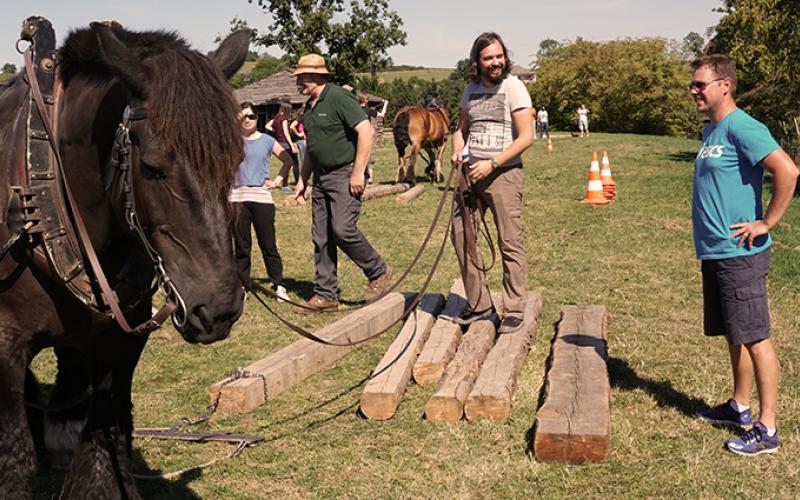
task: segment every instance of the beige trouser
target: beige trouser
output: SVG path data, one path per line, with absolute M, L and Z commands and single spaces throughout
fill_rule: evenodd
M 524 298 L 528 271 L 527 258 L 524 250 L 521 219 L 522 209 L 523 169 L 519 168 L 501 168 L 496 170 L 486 178 L 473 184 L 464 195 L 464 202 L 472 209 L 473 225 L 472 238 L 477 239 L 480 219 L 487 208 L 492 212 L 497 230 L 497 240 L 502 260 L 503 272 L 503 312 L 505 316 L 524 317 Z M 475 255 L 467 255 L 467 236 L 464 225 L 465 209 L 457 194 L 451 237 L 458 259 L 468 301 L 473 310 L 479 311 L 489 308 L 492 304 L 485 276 L 485 264 L 476 240 L 472 246 L 475 250 Z

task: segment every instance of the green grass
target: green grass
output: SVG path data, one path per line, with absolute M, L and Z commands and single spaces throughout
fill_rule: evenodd
M 720 402 L 730 396 L 729 368 L 723 340 L 703 338 L 700 272 L 693 250 L 690 215 L 692 161 L 699 144 L 692 140 L 648 136 L 593 134 L 588 139 L 554 139 L 555 152 L 546 154 L 544 141 L 537 141 L 525 155 L 524 217 L 526 249 L 530 260 L 529 288 L 541 291 L 544 301 L 536 340 L 519 379 L 515 405 L 509 421 L 439 424 L 421 418 L 433 389 L 410 385 L 394 419 L 384 422 L 368 421 L 355 414 L 361 388 L 351 389 L 377 364 L 391 341 L 391 334 L 375 340 L 250 413 L 225 418 L 215 416 L 205 429 L 265 435 L 267 442 L 238 456 L 176 481 L 139 482 L 145 498 L 394 497 L 611 497 L 796 498 L 800 492 L 800 375 L 800 299 L 800 208 L 796 202 L 774 234 L 776 242 L 769 279 L 773 332 L 782 368 L 778 417 L 783 447 L 777 455 L 748 459 L 723 451 L 722 442 L 734 435 L 691 417 L 699 404 Z M 612 425 L 611 455 L 605 463 L 581 466 L 536 463 L 532 458 L 529 444 L 554 328 L 562 304 L 591 303 L 608 305 Z M 236 367 L 246 365 L 299 339 L 250 299 L 229 340 L 207 347 L 185 344 L 170 327 L 154 334 L 143 356 L 134 381 L 135 418 L 138 426 L 169 426 L 183 415 L 197 415 L 207 404 L 207 387 Z M 399 270 L 409 263 L 433 215 L 439 191 L 430 190 L 408 207 L 397 207 L 391 197 L 365 202 L 360 227 L 381 254 Z M 309 208 L 279 208 L 277 233 L 292 296 L 305 299 L 314 276 Z M 170 471 L 205 462 L 232 450 L 226 445 L 135 441 L 138 471 Z M 605 207 L 581 206 L 592 149 L 609 151 L 619 200 Z M 342 255 L 340 262 L 342 299 L 358 300 L 366 283 L 361 273 Z M 458 272 L 450 246 L 430 288 L 445 294 Z M 388 141 L 378 151 L 377 180 L 386 182 L 394 176 L 395 155 Z M 404 289 L 413 291 L 432 262 L 433 252 L 428 252 Z M 330 316 L 302 319 L 283 306 L 277 306 L 289 318 L 317 328 L 334 319 Z M 46 352 L 35 362 L 37 374 L 52 378 L 52 357 Z M 500 270 L 494 269 L 488 277 L 492 288 L 500 287 Z M 260 257 L 255 259 L 254 276 L 266 276 Z
M 413 77 L 416 77 L 423 80 L 446 80 L 454 70 L 451 68 L 422 68 L 418 69 L 414 69 L 380 72 L 378 75 L 380 82 L 387 83 L 397 79 L 409 79 Z

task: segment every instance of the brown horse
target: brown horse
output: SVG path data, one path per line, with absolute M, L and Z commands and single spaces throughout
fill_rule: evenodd
M 56 60 L 55 86 L 57 98 L 37 99 L 37 110 L 50 103 L 62 166 L 49 175 L 37 174 L 21 153 L 53 135 L 28 132 L 31 88 L 21 74 L 0 87 L 0 242 L 5 248 L 0 265 L 0 498 L 29 498 L 36 459 L 25 407 L 42 409 L 34 400 L 28 364 L 41 349 L 55 346 L 59 370 L 48 408 L 46 429 L 58 429 L 45 443 L 71 444 L 75 449 L 62 492 L 62 498 L 140 498 L 130 473 L 132 417 L 131 386 L 134 371 L 148 335 L 126 333 L 107 308 L 112 302 L 99 295 L 94 262 L 88 274 L 91 246 L 130 325 L 139 325 L 150 317 L 153 276 L 167 277 L 170 302 L 177 303 L 172 322 L 186 341 L 205 344 L 226 338 L 242 311 L 243 295 L 233 262 L 229 189 L 243 152 L 235 102 L 226 81 L 243 63 L 251 35 L 246 31 L 234 33 L 209 58 L 191 49 L 172 32 L 129 32 L 120 26 L 93 23 L 91 27 L 72 32 L 56 54 L 50 55 L 54 42 L 47 50 L 49 69 Z M 62 255 L 68 245 L 79 255 L 74 274 L 63 275 L 54 268 L 53 251 Z M 57 231 L 35 230 L 59 217 L 44 209 L 56 198 L 70 208 Z M 73 275 L 85 276 L 89 299 L 84 300 L 69 287 Z M 34 226 L 22 238 L 14 239 L 16 220 L 23 216 Z M 63 236 L 78 226 L 77 213 L 86 224 L 78 243 Z M 59 182 L 52 191 L 34 191 L 29 187 L 52 178 Z M 30 17 L 25 26 L 38 26 L 53 33 L 47 20 Z M 122 191 L 114 187 L 123 167 L 126 172 Z M 63 196 L 67 184 L 74 196 Z M 35 220 L 30 215 L 39 210 L 43 215 Z M 122 133 L 125 147 L 117 147 Z
M 418 107 L 405 107 L 399 110 L 395 117 L 393 128 L 394 141 L 398 154 L 398 161 L 397 182 L 407 182 L 413 185 L 416 181 L 414 168 L 418 155 L 422 149 L 428 153 L 428 166 L 426 170 L 434 182 L 443 182 L 443 176 L 441 166 L 441 160 L 446 144 L 449 131 L 449 118 L 444 106 L 439 106 L 433 109 Z M 406 164 L 405 149 L 411 145 L 411 153 Z

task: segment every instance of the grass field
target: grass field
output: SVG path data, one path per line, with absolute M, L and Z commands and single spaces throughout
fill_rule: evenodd
M 454 69 L 452 68 L 422 68 L 418 69 L 414 69 L 382 72 L 378 74 L 379 80 L 382 82 L 387 83 L 397 79 L 409 79 L 412 77 L 416 77 L 423 80 L 442 80 L 447 79 Z
M 724 451 L 721 444 L 734 434 L 694 419 L 694 409 L 729 398 L 729 369 L 724 340 L 703 338 L 699 265 L 694 256 L 690 216 L 692 162 L 699 143 L 694 140 L 646 136 L 593 134 L 589 139 L 554 139 L 555 152 L 548 154 L 540 140 L 525 154 L 525 243 L 530 262 L 529 288 L 541 291 L 544 303 L 536 339 L 519 380 L 515 405 L 509 421 L 441 424 L 423 420 L 424 405 L 435 389 L 410 386 L 394 419 L 384 422 L 368 421 L 356 415 L 362 381 L 381 358 L 393 336 L 387 335 L 363 346 L 334 365 L 250 413 L 224 418 L 215 416 L 203 429 L 264 435 L 268 442 L 178 480 L 139 481 L 145 498 L 380 498 L 409 497 L 468 498 L 545 497 L 796 498 L 800 493 L 800 291 L 800 204 L 795 202 L 781 225 L 772 233 L 776 240 L 769 283 L 774 337 L 782 367 L 779 408 L 780 453 L 747 459 Z M 611 455 L 605 463 L 581 466 L 541 464 L 533 460 L 529 442 L 545 373 L 545 364 L 561 304 L 606 303 L 610 312 L 608 344 L 612 418 Z M 169 327 L 153 334 L 133 383 L 137 426 L 170 426 L 181 416 L 195 416 L 206 407 L 208 386 L 238 366 L 244 366 L 298 339 L 250 299 L 229 340 L 207 347 L 188 345 Z M 391 197 L 365 202 L 360 227 L 387 260 L 399 270 L 409 263 L 433 214 L 439 191 L 430 190 L 411 205 L 398 208 Z M 279 207 L 277 232 L 291 296 L 304 299 L 310 295 L 314 273 L 310 235 L 310 209 Z M 168 472 L 204 462 L 232 451 L 228 445 L 135 441 L 137 472 Z M 581 206 L 592 149 L 608 150 L 620 197 L 608 207 Z M 343 255 L 340 260 L 341 298 L 358 301 L 366 283 L 360 272 Z M 445 294 L 458 272 L 450 246 L 430 289 Z M 394 176 L 394 149 L 387 143 L 378 150 L 377 181 L 388 181 Z M 34 363 L 37 374 L 52 381 L 53 357 L 44 352 Z M 275 306 L 287 317 L 313 327 L 333 320 L 330 316 L 302 319 L 284 305 Z M 433 257 L 431 250 L 403 289 L 417 288 Z M 51 475 L 38 478 L 37 491 L 43 498 L 57 494 Z M 490 286 L 500 288 L 500 270 L 490 272 Z M 265 277 L 263 264 L 257 256 L 253 275 Z

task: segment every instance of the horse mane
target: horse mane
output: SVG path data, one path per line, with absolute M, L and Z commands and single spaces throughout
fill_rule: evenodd
M 244 155 L 243 145 L 237 118 L 238 108 L 227 83 L 212 61 L 193 49 L 174 32 L 158 31 L 137 32 L 129 31 L 114 23 L 112 27 L 114 35 L 145 64 L 148 75 L 148 117 L 154 134 L 158 135 L 166 147 L 195 167 L 205 166 L 210 171 L 197 173 L 206 190 L 215 189 L 217 196 L 226 199 L 237 169 Z M 102 50 L 93 31 L 88 28 L 70 32 L 59 52 L 59 76 L 65 88 L 78 75 L 100 84 L 111 81 L 118 76 L 104 61 Z

